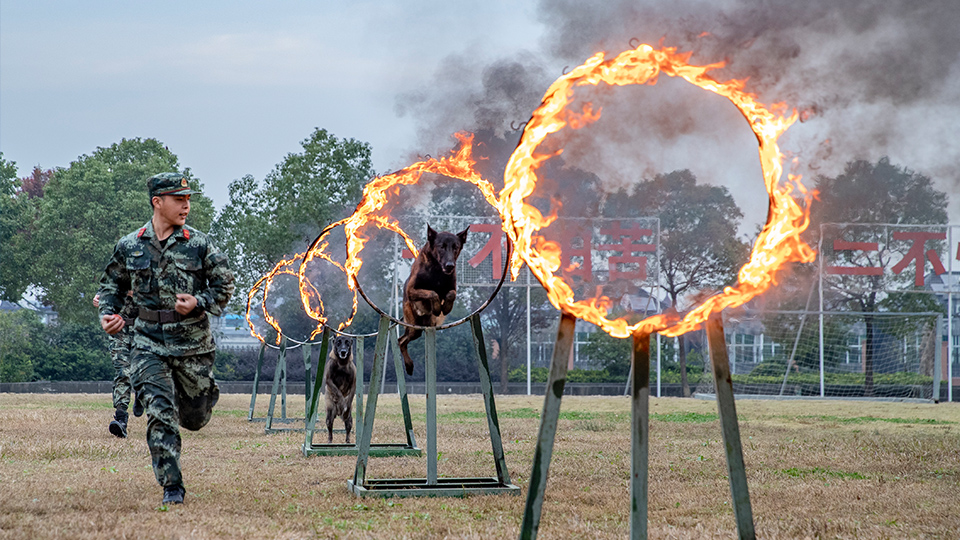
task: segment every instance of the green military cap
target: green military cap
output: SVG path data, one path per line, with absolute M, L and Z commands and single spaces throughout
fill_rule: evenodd
M 183 174 L 172 172 L 168 172 L 155 175 L 147 179 L 149 197 L 168 195 L 188 195 L 198 193 L 198 191 L 191 190 L 187 179 Z

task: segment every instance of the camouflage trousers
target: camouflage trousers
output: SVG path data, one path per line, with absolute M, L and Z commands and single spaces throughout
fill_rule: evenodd
M 207 424 L 211 417 L 213 408 L 219 397 L 219 389 L 213 377 L 214 352 L 191 356 L 162 356 L 140 349 L 135 349 L 131 359 L 131 377 L 134 388 L 145 409 L 147 417 L 147 442 L 152 458 L 153 469 L 157 480 L 164 487 L 182 485 L 180 462 L 181 440 L 179 425 L 189 430 L 198 430 Z
M 126 327 L 111 338 L 111 358 L 115 373 L 113 381 L 113 405 L 115 409 L 128 410 L 130 401 L 131 384 L 130 377 L 130 360 L 133 339 L 132 330 Z

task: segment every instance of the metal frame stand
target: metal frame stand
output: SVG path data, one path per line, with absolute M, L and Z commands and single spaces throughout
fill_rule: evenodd
M 301 450 L 305 456 L 320 455 L 358 455 L 359 445 L 365 431 L 365 421 L 363 395 L 364 385 L 363 381 L 364 365 L 363 360 L 364 336 L 356 336 L 354 354 L 357 370 L 357 382 L 354 421 L 354 443 L 317 443 L 313 441 L 320 409 L 320 395 L 323 385 L 323 374 L 327 357 L 327 350 L 330 333 L 329 328 L 324 328 L 321 349 L 312 396 L 308 401 L 305 439 Z M 396 456 L 422 456 L 422 450 L 418 448 L 413 432 L 403 370 L 400 364 L 398 345 L 395 337 L 390 336 L 389 324 L 385 330 L 382 319 L 375 349 L 375 360 L 370 387 L 370 391 L 379 390 L 383 372 L 383 358 L 387 341 L 391 343 L 394 354 L 394 365 L 401 402 L 406 439 L 406 443 L 391 443 L 373 444 L 368 454 L 379 457 Z M 342 433 L 343 429 L 334 431 Z M 326 431 L 321 429 L 321 435 Z
M 723 437 L 735 518 L 740 540 L 755 540 L 755 533 L 734 399 L 733 388 L 721 315 L 717 313 L 709 318 L 706 325 L 709 342 L 710 356 L 717 393 L 717 401 Z M 576 317 L 563 312 L 560 323 L 541 418 L 541 422 L 530 477 L 530 483 L 519 537 L 524 540 L 537 538 L 549 466 L 556 434 L 562 395 L 566 377 L 568 360 L 573 341 Z M 633 340 L 631 387 L 631 477 L 630 488 L 631 504 L 630 537 L 636 539 L 647 539 L 648 512 L 649 400 L 650 334 L 635 334 Z
M 349 490 L 358 497 L 374 496 L 379 497 L 437 496 L 458 497 L 475 494 L 497 494 L 504 493 L 519 494 L 520 487 L 511 483 L 505 460 L 483 335 L 478 314 L 474 314 L 470 319 L 481 382 L 497 477 L 447 478 L 438 478 L 437 467 L 436 406 L 436 328 L 426 328 L 423 333 L 425 341 L 427 448 L 427 477 L 406 479 L 367 479 L 366 474 L 372 449 L 370 443 L 381 378 L 383 358 L 385 354 L 386 344 L 382 338 L 388 331 L 390 320 L 386 317 L 381 318 L 373 370 L 373 379 L 370 384 L 364 426 L 360 437 L 360 447 L 354 477 L 347 482 Z M 395 362 L 399 370 L 399 357 L 395 354 Z
M 271 433 L 293 431 L 302 431 L 304 428 L 273 428 L 273 422 L 286 424 L 298 422 L 306 422 L 306 418 L 288 418 L 286 414 L 287 388 L 287 364 L 286 360 L 287 346 L 287 339 L 283 336 L 279 348 L 279 354 L 267 413 L 265 417 L 254 417 L 255 408 L 262 366 L 267 345 L 262 342 L 255 372 L 248 415 L 248 421 L 254 422 L 265 421 L 265 433 Z M 310 407 L 311 369 L 312 365 L 311 356 L 312 349 L 310 343 L 302 344 L 305 369 L 305 410 Z M 276 401 L 279 394 L 281 402 L 281 413 L 279 418 L 276 417 Z

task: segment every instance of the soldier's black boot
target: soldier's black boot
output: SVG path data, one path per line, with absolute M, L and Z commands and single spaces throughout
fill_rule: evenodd
M 181 484 L 176 486 L 169 486 L 164 488 L 164 494 L 162 504 L 183 504 L 185 492 L 185 490 Z
M 133 413 L 135 417 L 141 417 L 144 412 L 144 408 L 138 393 L 134 397 Z
M 126 410 L 116 409 L 115 413 L 115 417 L 108 426 L 109 432 L 119 438 L 126 438 L 127 434 L 127 428 L 128 414 Z

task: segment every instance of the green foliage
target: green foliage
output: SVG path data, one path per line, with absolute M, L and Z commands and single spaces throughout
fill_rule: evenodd
M 614 338 L 602 331 L 597 331 L 588 334 L 585 344 L 580 346 L 580 353 L 600 365 L 602 369 L 611 375 L 622 379 L 629 375 L 632 351 L 632 339 Z
M 29 236 L 27 232 L 32 219 L 34 203 L 28 194 L 22 190 L 22 183 L 17 177 L 17 169 L 14 162 L 5 160 L 0 152 L 0 299 L 16 302 L 20 299 L 29 284 L 28 273 L 24 271 L 29 261 L 29 251 L 25 249 Z
M 107 337 L 97 323 L 86 325 L 67 322 L 43 325 L 37 313 L 27 309 L 0 313 L 0 382 L 21 382 L 35 380 L 112 380 L 113 368 L 109 353 Z
M 688 170 L 679 170 L 641 182 L 630 194 L 624 190 L 608 197 L 603 209 L 603 215 L 609 217 L 660 216 L 660 258 L 663 287 L 674 303 L 684 295 L 708 288 L 718 288 L 735 282 L 737 271 L 749 253 L 748 245 L 736 235 L 743 214 L 727 189 L 723 187 L 698 184 L 695 176 Z
M 75 322 L 93 322 L 97 315 L 90 302 L 97 288 L 97 280 L 120 237 L 135 230 L 150 219 L 152 212 L 147 195 L 146 178 L 159 172 L 178 171 L 190 178 L 192 189 L 202 191 L 202 184 L 191 177 L 189 169 L 180 170 L 176 156 L 156 139 L 128 139 L 80 157 L 67 168 L 58 169 L 45 186 L 30 240 L 30 264 L 22 270 L 31 276 L 31 282 L 42 290 L 44 302 L 53 306 L 63 320 Z M 213 212 L 212 200 L 199 193 L 191 197 L 191 213 L 187 223 L 198 229 L 208 230 Z
M 44 355 L 48 347 L 43 338 L 44 328 L 37 313 L 31 310 L 22 309 L 16 311 L 0 312 L 0 381 L 7 382 L 24 382 L 32 380 L 34 372 L 34 359 Z
M 225 350 L 217 350 L 215 354 L 215 360 L 213 372 L 216 379 L 225 380 L 241 380 L 237 372 L 237 367 L 240 362 L 240 360 L 234 352 Z
M 302 153 L 289 153 L 267 176 L 262 184 L 249 175 L 230 183 L 230 199 L 217 216 L 212 232 L 220 248 L 227 252 L 237 275 L 238 291 L 247 292 L 256 280 L 282 259 L 304 249 L 330 223 L 347 216 L 359 200 L 363 185 L 374 176 L 370 144 L 352 139 L 339 139 L 327 130 L 318 128 L 306 139 L 301 142 Z M 235 309 L 245 297 L 242 293 L 235 296 Z
M 110 356 L 108 337 L 102 330 L 98 323 L 86 324 L 62 322 L 47 327 L 46 338 L 49 344 L 46 354 L 37 356 L 34 378 L 42 380 L 67 380 L 72 381 L 95 380 L 113 380 L 114 372 Z

